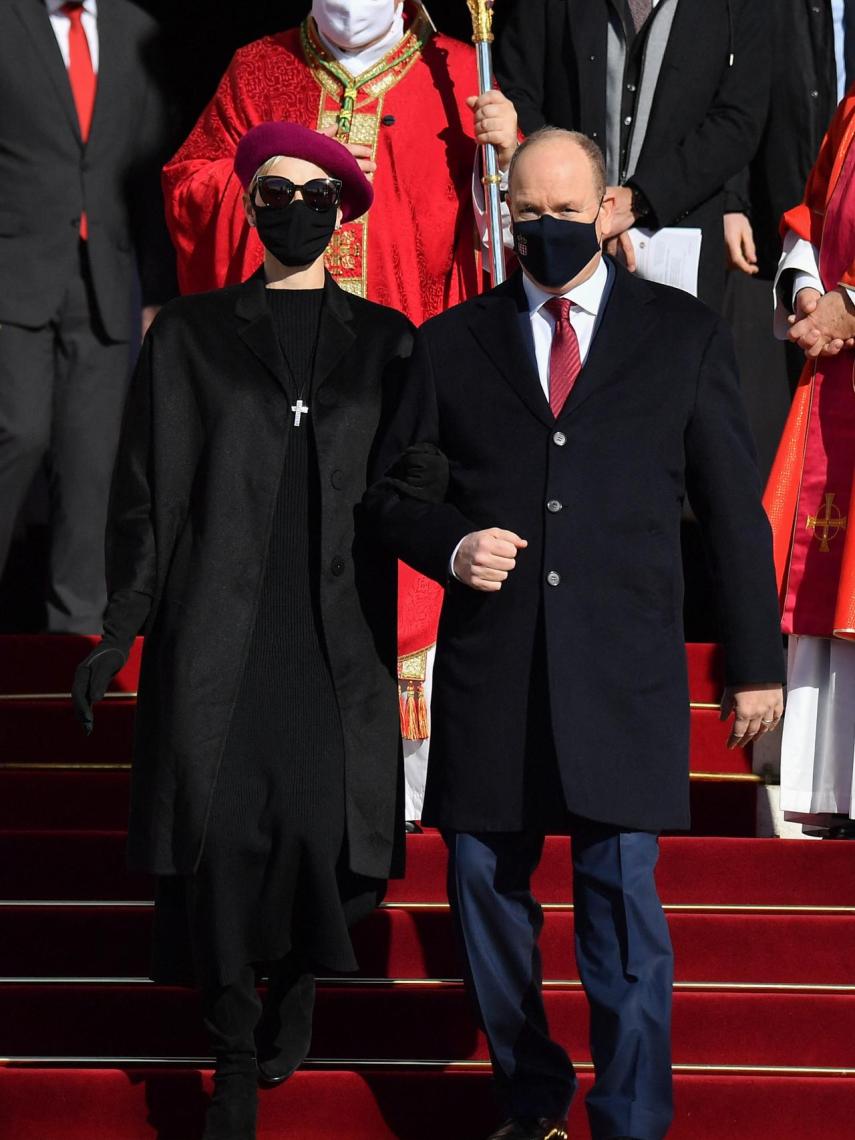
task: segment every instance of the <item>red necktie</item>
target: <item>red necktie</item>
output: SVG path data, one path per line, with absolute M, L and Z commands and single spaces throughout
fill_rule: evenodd
M 85 144 L 88 138 L 94 109 L 97 82 L 88 41 L 82 22 L 83 7 L 81 3 L 70 2 L 63 5 L 62 11 L 70 20 L 69 37 L 69 62 L 68 71 L 71 88 L 77 111 L 81 135 Z M 80 237 L 85 241 L 88 236 L 88 226 L 85 212 L 80 219 Z
M 646 22 L 651 13 L 653 6 L 652 0 L 628 0 L 630 12 L 635 31 L 638 32 Z
M 550 353 L 549 394 L 550 407 L 555 417 L 559 416 L 581 370 L 581 356 L 577 337 L 569 318 L 572 301 L 564 298 L 553 298 L 543 306 L 555 319 L 555 325 Z

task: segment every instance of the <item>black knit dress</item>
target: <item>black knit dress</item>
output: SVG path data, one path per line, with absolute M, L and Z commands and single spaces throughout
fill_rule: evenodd
M 186 880 L 186 909 L 196 980 L 204 985 L 227 985 L 247 963 L 273 963 L 293 951 L 312 968 L 346 972 L 357 969 L 347 924 L 376 903 L 373 880 L 355 881 L 346 870 L 343 734 L 321 626 L 319 596 L 320 490 L 311 411 L 291 426 L 252 639 L 214 794 L 200 868 Z M 294 403 L 312 404 L 311 377 L 324 291 L 266 290 L 286 366 L 285 375 Z

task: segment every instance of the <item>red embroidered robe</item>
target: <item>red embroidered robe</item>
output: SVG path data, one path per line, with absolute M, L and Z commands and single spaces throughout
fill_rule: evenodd
M 764 501 L 772 526 L 785 633 L 855 639 L 855 483 L 855 351 L 844 350 L 840 355 L 806 363 L 765 493 Z M 786 213 L 781 226 L 812 242 L 820 250 L 819 267 L 824 289 L 831 290 L 839 284 L 855 285 L 855 102 L 855 86 L 838 108 L 809 179 L 803 203 Z

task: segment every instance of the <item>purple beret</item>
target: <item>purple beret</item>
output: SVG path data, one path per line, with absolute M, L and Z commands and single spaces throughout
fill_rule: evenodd
M 234 169 L 244 189 L 248 189 L 250 182 L 263 163 L 274 156 L 293 157 L 315 164 L 325 170 L 329 176 L 342 181 L 342 221 L 346 222 L 362 216 L 372 204 L 374 195 L 372 187 L 353 156 L 341 143 L 305 126 L 283 121 L 262 123 L 252 128 L 241 138 L 235 154 Z

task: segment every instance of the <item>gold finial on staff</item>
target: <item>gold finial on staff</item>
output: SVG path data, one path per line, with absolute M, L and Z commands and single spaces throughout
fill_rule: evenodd
M 467 0 L 467 5 L 470 11 L 473 29 L 473 43 L 492 43 L 494 39 L 492 28 L 493 18 L 494 0 Z

